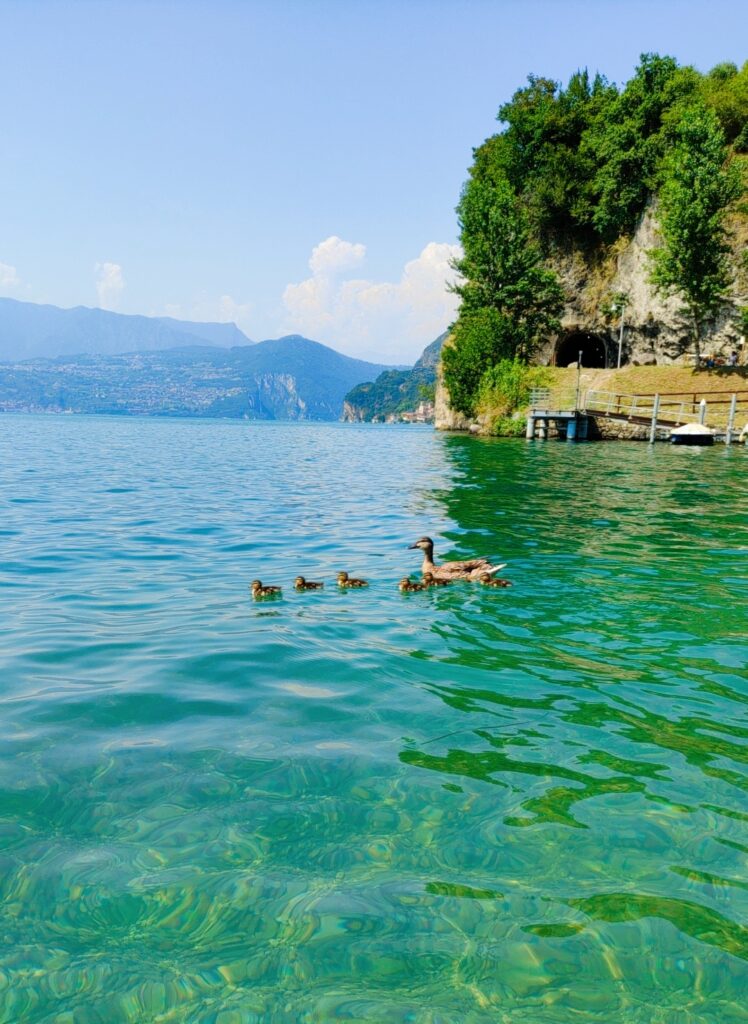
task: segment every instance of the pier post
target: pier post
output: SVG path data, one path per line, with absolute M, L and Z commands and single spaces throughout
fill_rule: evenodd
M 702 398 L 699 403 L 699 424 L 703 425 L 705 423 L 707 408 L 707 403 L 705 398 Z
M 733 392 L 730 405 L 727 428 L 725 438 L 725 443 L 728 447 L 732 442 L 732 434 L 734 427 L 737 399 L 737 395 Z
M 531 414 L 527 416 L 526 431 L 526 440 L 533 440 L 535 436 L 535 417 Z
M 649 443 L 653 444 L 656 438 L 657 422 L 660 400 L 660 395 L 656 394 L 654 398 L 652 416 L 650 431 Z

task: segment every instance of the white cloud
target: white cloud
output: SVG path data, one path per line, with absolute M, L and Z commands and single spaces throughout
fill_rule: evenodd
M 21 286 L 21 281 L 14 266 L 0 262 L 0 292 L 4 295 L 12 294 L 18 291 Z
M 331 236 L 314 248 L 309 262 L 309 266 L 315 276 L 334 276 L 358 265 L 363 262 L 366 254 L 366 248 L 363 244 L 346 242 L 337 236 Z
M 455 317 L 458 297 L 447 290 L 447 283 L 456 278 L 449 261 L 461 253 L 458 246 L 434 242 L 427 244 L 417 258 L 408 262 L 398 282 L 376 282 L 351 276 L 350 272 L 363 261 L 366 252 L 365 245 L 346 242 L 334 235 L 315 247 L 309 262 L 312 276 L 297 284 L 289 284 L 284 291 L 283 300 L 287 316 L 281 332 L 299 332 L 328 344 L 348 354 L 379 361 L 401 363 L 415 360 L 426 345 L 441 333 Z
M 101 309 L 116 310 L 122 293 L 125 287 L 125 283 L 122 272 L 122 268 L 118 263 L 106 262 L 96 262 L 94 269 L 96 274 L 96 287 L 98 298 L 98 304 Z
M 231 295 L 225 294 L 216 299 L 202 296 L 192 302 L 183 304 L 177 303 L 167 304 L 161 313 L 156 313 L 152 315 L 164 315 L 177 319 L 201 322 L 235 323 L 248 337 L 254 308 L 251 303 L 242 303 L 234 299 Z

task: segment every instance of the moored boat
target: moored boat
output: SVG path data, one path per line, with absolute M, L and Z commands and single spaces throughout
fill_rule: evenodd
M 702 424 L 694 423 L 690 423 L 672 429 L 670 435 L 670 443 L 675 444 L 697 446 L 708 446 L 714 444 L 714 431 Z

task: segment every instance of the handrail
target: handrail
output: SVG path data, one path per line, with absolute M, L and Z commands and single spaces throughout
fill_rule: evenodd
M 643 394 L 635 395 L 590 389 L 585 392 L 582 408 L 586 411 L 607 416 L 641 420 L 650 419 L 664 423 L 706 422 L 707 413 L 711 413 L 712 424 L 719 428 L 726 422 L 730 425 L 734 420 L 736 413 L 742 416 L 748 409 L 748 391 L 736 392 L 675 392 L 658 395 Z M 730 400 L 712 399 L 714 394 L 730 394 Z
M 647 397 L 654 398 L 657 393 L 662 397 L 688 395 L 698 395 L 707 398 L 713 395 L 731 395 L 736 394 L 739 396 L 743 395 L 748 396 L 748 389 L 736 390 L 738 389 L 728 389 L 724 390 L 706 391 L 690 390 L 670 392 L 646 393 L 637 393 L 639 395 L 631 397 Z

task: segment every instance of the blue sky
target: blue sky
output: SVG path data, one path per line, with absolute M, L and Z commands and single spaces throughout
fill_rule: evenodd
M 123 312 L 234 320 L 255 340 L 298 331 L 351 354 L 397 362 L 410 361 L 449 322 L 453 306 L 443 286 L 458 237 L 454 209 L 475 146 L 496 129 L 495 112 L 531 72 L 563 80 L 584 65 L 620 83 L 630 76 L 641 52 L 657 50 L 706 71 L 719 61 L 748 59 L 748 4 L 743 0 L 493 0 L 350 0 L 233 1 L 0 0 L 0 76 L 4 101 L 0 137 L 0 294 L 63 306 L 102 305 Z

